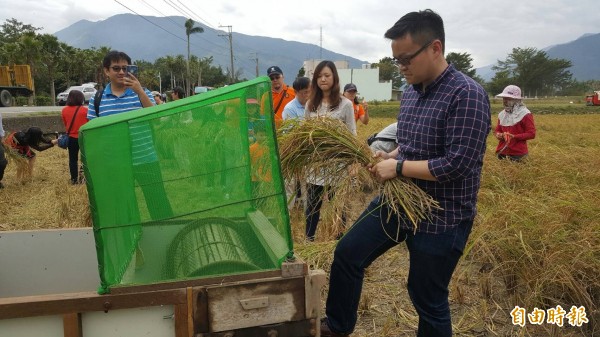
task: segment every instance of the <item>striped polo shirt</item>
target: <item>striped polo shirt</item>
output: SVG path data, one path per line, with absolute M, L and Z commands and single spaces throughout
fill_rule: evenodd
M 132 155 L 133 165 L 138 165 L 146 163 L 156 162 L 158 158 L 154 148 L 152 130 L 148 121 L 140 122 L 133 121 L 129 123 L 130 136 L 132 145 Z M 131 111 L 143 108 L 138 95 L 130 88 L 127 88 L 121 96 L 117 96 L 112 93 L 110 82 L 103 92 L 99 108 L 99 117 L 117 114 Z M 94 105 L 95 98 L 93 96 L 90 100 L 88 110 L 88 119 L 90 120 L 97 117 Z M 143 89 L 153 104 L 156 104 L 151 92 L 147 89 Z
M 99 108 L 100 112 L 98 117 L 101 117 L 126 112 L 139 109 L 143 107 L 137 94 L 131 88 L 127 88 L 121 96 L 117 96 L 112 93 L 111 83 L 109 83 L 104 90 L 102 96 Z M 92 97 L 89 102 L 87 119 L 90 120 L 97 117 L 94 104 L 95 97 Z M 153 104 L 157 104 L 156 103 L 151 93 L 148 89 L 144 89 L 145 93 L 150 99 Z

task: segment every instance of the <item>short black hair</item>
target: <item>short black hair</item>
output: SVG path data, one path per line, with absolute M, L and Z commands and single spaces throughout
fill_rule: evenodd
M 424 45 L 430 41 L 437 39 L 441 41 L 442 45 L 442 52 L 444 52 L 445 46 L 445 36 L 443 20 L 440 15 L 429 9 L 421 11 L 408 13 L 401 17 L 392 27 L 388 29 L 384 35 L 384 37 L 392 40 L 410 35 L 414 42 Z
M 295 91 L 298 91 L 309 88 L 311 80 L 307 77 L 297 77 L 294 81 L 292 86 Z
M 179 86 L 173 89 L 173 93 L 176 93 L 180 99 L 183 98 L 185 98 L 185 92 L 183 88 Z
M 126 60 L 127 64 L 131 64 L 131 58 L 125 53 L 120 51 L 112 50 L 106 54 L 106 55 L 103 60 L 103 67 L 107 69 L 110 67 L 113 62 L 118 62 L 122 60 Z

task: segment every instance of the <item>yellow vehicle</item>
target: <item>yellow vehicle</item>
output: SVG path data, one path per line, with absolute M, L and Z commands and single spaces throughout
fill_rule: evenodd
M 14 97 L 21 96 L 28 97 L 32 95 L 34 91 L 33 82 L 29 65 L 11 65 L 13 66 L 0 65 L 0 107 L 9 107 L 13 105 L 14 101 Z

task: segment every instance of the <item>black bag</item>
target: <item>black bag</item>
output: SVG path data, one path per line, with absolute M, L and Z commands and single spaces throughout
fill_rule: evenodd
M 367 140 L 367 144 L 370 146 L 376 139 L 377 141 L 377 133 L 375 133 L 370 136 L 369 136 Z
M 81 106 L 78 106 L 73 116 L 70 124 L 68 129 L 66 133 L 59 136 L 57 140 L 57 144 L 60 148 L 65 149 L 67 149 L 69 144 L 69 134 L 74 122 L 74 120 L 76 116 L 78 111 Z
M 370 147 L 372 143 L 376 141 L 395 142 L 397 141 L 394 139 L 382 137 L 377 137 L 377 135 L 379 134 L 375 133 L 368 137 L 367 142 L 367 143 Z

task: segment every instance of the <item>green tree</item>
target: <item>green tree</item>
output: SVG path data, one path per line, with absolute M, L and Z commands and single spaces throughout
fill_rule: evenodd
M 190 64 L 189 66 L 190 58 L 190 35 L 197 33 L 204 33 L 204 29 L 201 27 L 194 27 L 195 22 L 191 19 L 187 19 L 185 23 L 185 27 L 187 38 L 187 49 L 186 78 L 186 91 L 188 96 L 190 92 Z
M 61 91 L 70 86 L 88 82 L 95 82 L 103 85 L 106 81 L 102 62 L 104 57 L 112 48 L 104 46 L 99 48 L 81 49 L 73 47 L 59 41 L 52 35 L 35 33 L 40 29 L 11 18 L 0 26 L 0 64 L 26 64 L 30 66 L 34 82 L 35 93 L 48 94 L 54 98 L 57 92 Z M 221 67 L 212 66 L 213 58 L 209 57 L 200 59 L 189 54 L 189 35 L 203 31 L 202 27 L 193 27 L 194 22 L 185 27 L 188 38 L 188 60 L 182 55 L 170 55 L 156 60 L 153 64 L 145 61 L 136 61 L 140 69 L 140 80 L 146 87 L 156 89 L 163 87 L 188 86 L 193 82 L 190 75 L 198 79 L 197 83 L 209 86 L 218 87 L 228 83 L 228 78 Z M 30 104 L 34 103 L 32 97 Z
M 87 55 L 86 59 L 88 63 L 86 68 L 88 68 L 92 75 L 92 82 L 95 82 L 99 84 L 99 86 L 103 88 L 104 84 L 108 81 L 104 72 L 103 60 L 106 55 L 110 52 L 111 48 L 107 46 L 102 46 L 97 49 L 93 46 Z
M 301 67 L 298 72 L 297 77 L 304 77 L 305 75 L 305 71 L 304 67 Z
M 404 84 L 404 78 L 400 72 L 398 66 L 396 65 L 391 57 L 386 57 L 379 60 L 379 62 L 371 65 L 372 68 L 379 68 L 379 81 L 392 81 L 392 88 L 401 88 Z
M 21 54 L 20 51 L 19 46 L 17 42 L 9 42 L 7 43 L 3 43 L 0 47 L 0 64 L 6 64 L 10 65 L 18 63 Z
M 466 53 L 467 52 L 461 53 L 451 52 L 446 55 L 445 60 L 450 63 L 458 70 L 472 78 L 478 82 L 483 84 L 484 80 L 476 74 L 476 71 L 472 64 L 473 59 L 470 54 Z
M 28 32 L 20 37 L 18 42 L 17 42 L 21 56 L 21 62 L 30 66 L 32 78 L 33 95 L 29 97 L 29 101 L 28 104 L 32 105 L 35 100 L 37 95 L 36 90 L 35 79 L 37 75 L 37 66 L 40 60 L 42 55 L 41 51 L 41 47 L 42 43 L 37 39 L 35 33 Z
M 508 55 L 507 59 L 503 61 L 499 61 L 492 69 L 498 71 L 506 72 L 513 84 L 520 86 L 524 93 L 529 96 L 536 95 L 553 95 L 564 87 L 569 85 L 572 79 L 572 75 L 567 69 L 571 67 L 572 63 L 565 59 L 550 59 L 546 53 L 535 48 L 513 48 L 512 53 Z
M 485 85 L 486 90 L 491 96 L 501 93 L 502 91 L 507 85 L 514 84 L 514 81 L 509 71 L 497 71 L 491 81 Z
M 48 34 L 38 36 L 38 38 L 41 43 L 41 52 L 43 56 L 40 60 L 48 77 L 50 89 L 50 95 L 53 105 L 56 105 L 55 99 L 56 95 L 55 88 L 55 83 L 57 71 L 59 63 L 63 61 L 64 57 L 64 52 L 66 44 L 59 42 L 55 35 Z
M 151 89 L 149 90 L 159 89 L 158 71 L 157 71 L 152 63 L 144 60 L 137 60 L 133 63 L 138 66 L 139 72 L 138 78 L 140 82 L 145 87 Z
M 40 30 L 43 28 L 34 27 L 28 24 L 24 24 L 16 19 L 12 18 L 7 20 L 4 24 L 0 25 L 0 41 L 2 44 L 7 43 L 16 42 L 20 39 L 22 35 L 26 34 L 30 34 L 35 35 L 36 31 Z

